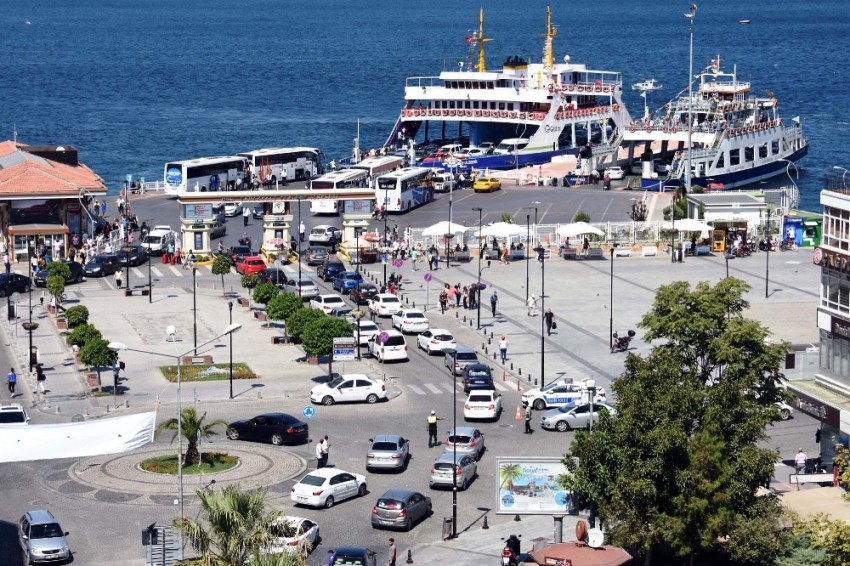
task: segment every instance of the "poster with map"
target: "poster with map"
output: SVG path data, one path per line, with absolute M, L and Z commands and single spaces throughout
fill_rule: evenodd
M 565 490 L 558 485 L 559 476 L 569 473 L 559 458 L 543 458 L 527 457 L 517 458 L 501 457 L 496 459 L 498 483 L 497 503 L 496 514 L 544 514 L 551 515 L 576 514 L 578 511 L 576 498 L 572 492 Z

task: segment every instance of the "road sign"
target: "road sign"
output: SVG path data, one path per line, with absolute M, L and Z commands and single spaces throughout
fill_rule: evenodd
M 430 273 L 426 273 L 424 276 L 424 280 L 429 283 L 432 279 L 432 275 Z
M 333 340 L 333 361 L 353 361 L 356 359 L 355 350 L 355 341 L 353 337 L 335 337 Z
M 386 343 L 389 337 L 388 333 L 385 330 L 378 335 L 378 341 L 382 344 Z
M 303 416 L 308 419 L 312 419 L 315 415 L 315 409 L 311 406 L 306 406 L 302 411 Z
M 399 258 L 396 258 L 393 262 L 394 267 L 399 268 L 401 268 L 403 265 L 403 260 Z

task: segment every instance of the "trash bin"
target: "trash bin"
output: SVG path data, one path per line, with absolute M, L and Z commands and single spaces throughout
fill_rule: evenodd
M 442 536 L 443 540 L 448 540 L 452 538 L 452 526 L 453 522 L 452 518 L 448 518 L 444 517 L 443 521 L 442 530 Z
M 683 260 L 683 251 L 681 247 L 680 248 L 676 248 L 674 251 L 675 255 L 675 261 L 680 262 L 684 261 Z
M 556 177 L 552 177 L 551 182 L 553 187 L 557 187 L 558 185 L 558 178 Z
M 32 367 L 40 365 L 40 357 L 38 347 L 33 346 L 30 352 L 30 358 L 29 365 Z
M 10 302 L 9 304 L 8 302 L 8 320 L 15 320 L 16 318 L 16 313 L 15 304 Z

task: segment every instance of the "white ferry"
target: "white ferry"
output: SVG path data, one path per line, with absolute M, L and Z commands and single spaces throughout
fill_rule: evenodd
M 410 77 L 406 79 L 404 107 L 386 143 L 390 147 L 409 148 L 412 142 L 418 145 L 445 144 L 453 140 L 483 151 L 463 151 L 459 149 L 436 151 L 422 160 L 422 165 L 443 168 L 509 169 L 550 162 L 554 156 L 567 154 L 598 155 L 619 145 L 619 131 L 632 120 L 622 101 L 622 79 L 620 73 L 588 69 L 585 65 L 570 62 L 569 56 L 564 56 L 563 63 L 556 63 L 552 42 L 558 31 L 551 22 L 551 11 L 547 6 L 547 24 L 542 63 L 531 63 L 519 57 L 509 57 L 499 69 L 488 69 L 485 60 L 485 44 L 491 40 L 484 35 L 484 10 L 480 10 L 478 30 L 465 40 L 470 47 L 466 61 L 459 62 L 457 71 L 445 71 L 436 77 Z M 477 61 L 472 65 L 473 54 L 477 54 Z
M 699 85 L 690 100 L 686 93 L 664 105 L 663 115 L 632 121 L 623 133 L 623 142 L 629 149 L 630 159 L 641 160 L 642 186 L 648 188 L 674 187 L 686 183 L 688 152 L 687 145 L 689 124 L 691 128 L 692 149 L 690 157 L 692 174 L 691 183 L 710 189 L 730 189 L 755 183 L 784 173 L 789 162 L 796 162 L 807 154 L 809 143 L 803 134 L 798 117 L 787 124 L 778 114 L 778 103 L 774 95 L 758 96 L 751 94 L 751 83 L 737 79 L 736 67 L 730 74 L 721 70 L 719 54 L 699 75 Z M 689 104 L 694 115 L 689 120 Z

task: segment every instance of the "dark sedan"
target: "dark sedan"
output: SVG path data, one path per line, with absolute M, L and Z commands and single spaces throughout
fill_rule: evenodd
M 122 247 L 116 255 L 122 267 L 133 266 L 138 266 L 142 265 L 148 261 L 149 257 L 147 249 L 139 245 L 131 245 Z
M 288 274 L 283 271 L 282 269 L 274 267 L 269 267 L 259 272 L 257 275 L 261 283 L 271 283 L 282 289 L 287 282 L 289 278 Z
M 340 273 L 345 272 L 345 266 L 341 261 L 335 260 L 331 260 L 325 262 L 318 267 L 316 271 L 316 275 L 326 282 L 330 282 Z
M 64 262 L 69 268 L 69 275 L 66 279 L 65 284 L 80 283 L 84 280 L 84 269 L 78 262 Z M 33 282 L 36 287 L 46 287 L 46 281 L 48 276 L 48 272 L 46 269 L 42 269 L 34 275 L 34 280 Z
M 340 564 L 356 566 L 376 566 L 376 559 L 377 553 L 366 547 L 340 547 L 332 551 L 329 551 L 330 555 L 328 564 L 336 565 Z
M 256 255 L 251 249 L 250 246 L 244 245 L 237 245 L 230 248 L 229 253 L 231 264 L 235 266 L 237 262 L 249 256 Z
M 469 393 L 469 391 L 476 389 L 486 389 L 491 390 L 495 389 L 493 381 L 491 368 L 484 364 L 477 363 L 464 366 L 462 377 L 463 381 L 463 389 L 464 393 Z
M 7 274 L 0 274 L 0 296 L 4 297 L 10 295 L 15 292 L 23 293 L 24 292 L 29 292 L 31 283 L 29 277 L 15 273 L 11 273 Z
M 269 413 L 260 415 L 248 420 L 242 420 L 231 423 L 228 428 L 227 435 L 231 440 L 251 440 L 265 442 L 269 442 L 274 445 L 293 444 L 302 444 L 307 442 L 308 436 L 308 425 L 291 415 L 283 413 Z
M 92 261 L 88 262 L 84 267 L 85 276 L 90 276 L 101 277 L 113 274 L 122 268 L 116 255 L 108 254 L 104 254 L 95 256 Z
M 360 305 L 368 304 L 368 303 L 374 296 L 378 294 L 378 289 L 374 284 L 362 281 L 355 287 L 350 289 L 349 293 L 349 297 L 355 304 Z

